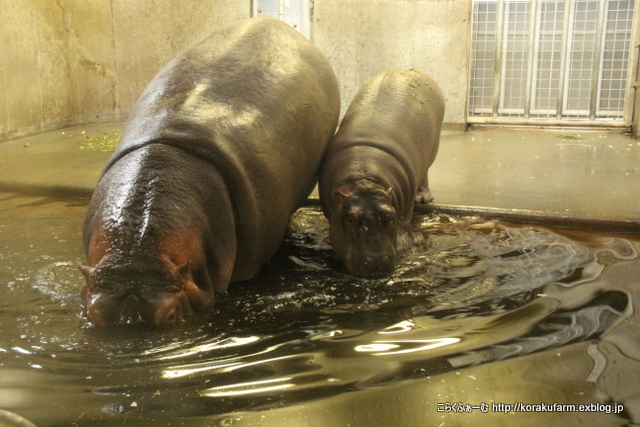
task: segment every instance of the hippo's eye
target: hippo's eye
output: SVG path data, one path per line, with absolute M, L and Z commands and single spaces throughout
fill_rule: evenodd
M 347 215 L 346 220 L 346 222 L 349 226 L 354 227 L 356 226 L 357 222 L 355 216 L 351 215 Z

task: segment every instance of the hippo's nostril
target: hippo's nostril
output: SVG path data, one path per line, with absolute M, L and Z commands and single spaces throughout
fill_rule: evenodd
M 178 317 L 177 310 L 178 309 L 174 308 L 170 310 L 165 317 L 165 322 L 167 323 L 171 323 L 176 321 Z
M 173 323 L 179 320 L 182 316 L 180 308 L 174 305 L 175 306 L 160 308 L 156 313 L 154 323 L 157 325 L 165 324 L 169 323 Z
M 92 295 L 86 302 L 85 313 L 90 321 L 97 326 L 106 326 L 110 324 L 117 323 L 119 314 L 118 305 L 117 306 L 118 300 L 115 300 L 107 295 Z
M 93 324 L 94 324 L 98 326 L 106 326 L 108 323 L 102 316 L 97 313 L 93 311 L 87 311 L 87 316 Z

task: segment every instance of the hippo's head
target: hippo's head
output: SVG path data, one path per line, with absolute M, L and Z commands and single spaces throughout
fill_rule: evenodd
M 332 246 L 335 252 L 339 256 L 350 273 L 365 276 L 381 273 L 388 273 L 394 271 L 396 262 L 397 228 L 398 219 L 396 211 L 391 202 L 393 194 L 393 188 L 384 189 L 378 186 L 368 186 L 364 188 L 356 188 L 350 191 L 343 189 L 338 189 L 333 192 L 333 196 L 335 209 L 330 219 L 330 237 Z
M 81 296 L 84 300 L 85 314 L 95 325 L 102 326 L 118 323 L 128 323 L 143 322 L 157 325 L 176 321 L 211 302 L 213 298 L 213 291 L 203 290 L 195 284 L 190 263 L 178 266 L 167 260 L 159 261 L 117 263 L 106 258 L 94 267 L 83 266 L 79 267 L 86 279 L 81 286 Z

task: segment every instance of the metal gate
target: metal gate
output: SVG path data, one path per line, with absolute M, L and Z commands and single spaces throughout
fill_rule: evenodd
M 253 6 L 252 16 L 267 16 L 280 19 L 284 21 L 296 29 L 306 37 L 310 39 L 310 0 L 253 0 Z
M 620 126 L 629 126 L 631 121 L 632 94 L 634 0 L 473 0 L 470 68 L 467 123 Z

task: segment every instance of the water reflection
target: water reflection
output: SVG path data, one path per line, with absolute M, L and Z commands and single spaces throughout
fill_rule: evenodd
M 370 344 L 360 345 L 355 347 L 355 351 L 369 353 L 374 356 L 379 356 L 394 355 L 425 351 L 460 342 L 460 338 L 440 338 L 438 339 L 415 340 L 395 341 L 375 341 Z
M 601 296 L 599 301 L 594 301 L 592 306 L 581 309 L 575 312 L 561 312 L 555 313 L 543 322 L 539 323 L 535 326 L 538 331 L 550 331 L 543 335 L 525 336 L 506 343 L 490 346 L 481 350 L 470 352 L 457 356 L 448 359 L 449 363 L 455 368 L 489 362 L 515 356 L 520 356 L 546 349 L 550 349 L 568 344 L 577 340 L 582 340 L 597 337 L 611 327 L 614 323 L 620 319 L 622 313 L 613 307 L 626 309 L 628 304 L 628 298 L 626 294 L 619 292 L 610 292 Z
M 256 279 L 233 285 L 210 312 L 199 313 L 179 324 L 160 327 L 119 325 L 109 328 L 94 328 L 81 318 L 75 264 L 83 259 L 78 236 L 85 208 L 52 200 L 46 203 L 16 198 L 2 201 L 0 239 L 7 243 L 0 248 L 0 280 L 5 284 L 0 311 L 0 408 L 17 412 L 42 425 L 109 425 L 115 415 L 135 420 L 224 416 L 231 412 L 284 408 L 367 390 L 382 390 L 418 380 L 427 382 L 437 376 L 451 380 L 460 370 L 500 363 L 584 343 L 584 356 L 589 366 L 582 382 L 606 382 L 606 360 L 614 354 L 612 345 L 593 347 L 593 342 L 607 341 L 611 328 L 633 315 L 632 302 L 638 297 L 615 285 L 638 261 L 638 243 L 631 239 L 513 225 L 480 219 L 437 216 L 415 218 L 412 232 L 401 237 L 402 251 L 397 272 L 387 278 L 363 279 L 348 275 L 333 256 L 327 240 L 327 223 L 318 210 L 307 209 L 295 216 L 289 239 Z M 45 400 L 46 409 L 32 403 Z M 483 378 L 475 373 L 473 382 Z
M 292 380 L 289 376 L 285 378 L 281 378 L 258 381 L 220 386 L 202 390 L 199 394 L 203 396 L 217 397 L 228 396 L 233 396 L 249 394 L 270 392 L 283 390 L 296 386 L 292 383 L 276 384 Z

